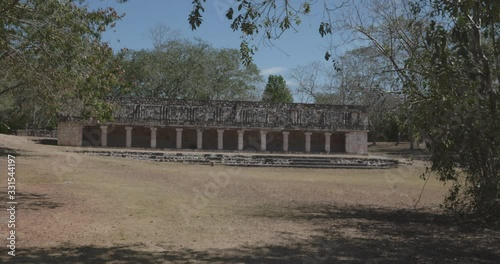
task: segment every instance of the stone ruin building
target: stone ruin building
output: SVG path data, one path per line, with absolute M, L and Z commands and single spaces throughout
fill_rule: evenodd
M 58 144 L 66 146 L 92 146 L 134 148 L 211 150 L 229 151 L 329 153 L 367 154 L 367 114 L 364 107 L 317 104 L 249 102 L 251 101 L 210 101 L 149 98 L 119 98 L 114 101 L 117 105 L 112 121 L 101 123 L 60 115 L 58 127 Z

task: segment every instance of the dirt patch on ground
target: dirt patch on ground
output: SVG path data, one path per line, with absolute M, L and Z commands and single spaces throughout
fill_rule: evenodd
M 6 197 L 6 153 L 15 153 L 17 157 L 17 184 L 18 196 L 16 257 L 8 257 L 5 248 L 0 259 L 12 263 L 448 263 L 497 263 L 500 259 L 500 231 L 496 228 L 459 225 L 440 211 L 439 206 L 447 187 L 433 179 L 429 180 L 419 204 L 414 208 L 424 182 L 418 178 L 425 169 L 425 162 L 387 170 L 351 170 L 272 168 L 245 168 L 148 162 L 118 158 L 95 157 L 64 151 L 77 149 L 36 144 L 24 138 L 0 135 L 0 173 L 5 180 L 0 181 L 1 196 Z M 1 213 L 0 233 L 7 237 L 7 213 Z

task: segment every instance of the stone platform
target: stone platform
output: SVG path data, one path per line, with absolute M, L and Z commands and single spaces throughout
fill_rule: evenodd
M 381 169 L 396 168 L 399 162 L 397 160 L 381 158 L 359 157 L 336 156 L 330 155 L 319 155 L 315 156 L 309 155 L 305 155 L 245 154 L 221 153 L 196 153 L 145 151 L 98 150 L 80 150 L 74 152 L 92 155 L 129 158 L 134 159 L 161 162 L 174 162 L 195 164 L 208 165 L 221 165 L 234 166 L 257 167 L 283 167 L 306 168 L 332 168 L 355 169 Z

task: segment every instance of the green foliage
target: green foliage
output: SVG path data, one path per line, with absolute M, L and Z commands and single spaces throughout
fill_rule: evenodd
M 78 1 L 62 0 L 37 0 L 19 1 L 14 0 L 0 2 L 0 95 L 10 97 L 12 107 L 8 110 L 11 114 L 2 113 L 2 122 L 4 126 L 31 127 L 45 127 L 54 125 L 57 111 L 70 109 L 76 114 L 97 119 L 109 118 L 110 108 L 104 100 L 112 88 L 119 85 L 121 71 L 112 51 L 106 44 L 101 42 L 101 33 L 108 28 L 113 26 L 115 21 L 120 18 L 112 8 L 90 11 Z
M 256 100 L 257 85 L 261 80 L 258 68 L 253 64 L 244 67 L 240 62 L 238 50 L 232 49 L 217 49 L 202 41 L 191 42 L 183 39 L 172 39 L 167 41 L 161 42 L 152 50 L 128 51 L 123 52 L 124 60 L 125 77 L 129 85 L 130 90 L 120 91 L 121 95 L 127 95 L 143 97 L 154 97 L 180 99 L 218 100 Z
M 268 80 L 262 98 L 262 102 L 283 103 L 293 103 L 293 97 L 288 87 L 287 87 L 285 79 L 280 75 L 269 75 Z
M 484 219 L 493 218 L 500 218 L 500 122 L 499 110 L 500 60 L 500 47 L 498 43 L 500 20 L 500 9 L 497 1 L 464 1 L 452 4 L 440 1 L 432 1 L 433 20 L 427 29 L 424 57 L 429 66 L 421 70 L 427 82 L 426 90 L 423 97 L 413 99 L 415 110 L 415 122 L 427 135 L 431 152 L 432 168 L 442 181 L 452 181 L 453 185 L 445 202 L 445 208 L 462 215 L 477 215 Z M 415 10 L 428 10 L 428 8 L 420 7 Z

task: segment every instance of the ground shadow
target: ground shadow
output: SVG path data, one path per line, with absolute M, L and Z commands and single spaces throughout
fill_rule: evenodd
M 416 147 L 412 150 L 405 146 L 399 146 L 384 144 L 375 145 L 371 144 L 368 150 L 370 154 L 382 155 L 387 156 L 399 157 L 407 159 L 427 161 L 430 159 L 430 153 L 427 149 L 423 148 Z
M 58 145 L 58 139 L 56 138 L 36 138 L 31 140 L 36 144 L 49 145 Z
M 69 245 L 55 248 L 39 248 L 21 249 L 17 251 L 17 256 L 9 259 L 3 258 L 14 263 L 175 263 L 498 263 L 500 259 L 500 234 L 498 229 L 481 228 L 469 225 L 455 224 L 453 219 L 438 213 L 419 211 L 409 211 L 357 206 L 305 205 L 274 210 L 258 208 L 247 217 L 276 218 L 281 221 L 305 221 L 317 227 L 319 234 L 303 240 L 290 240 L 278 245 L 255 245 L 231 248 L 222 250 L 218 249 L 199 251 L 186 248 L 174 250 L 167 245 L 157 244 L 154 251 L 142 244 L 107 247 L 73 247 Z
M 17 202 L 17 208 L 21 209 L 34 210 L 39 210 L 54 209 L 62 206 L 64 204 L 52 201 L 50 197 L 45 194 L 27 193 L 17 192 L 16 190 L 15 196 L 15 200 L 12 200 Z M 3 191 L 4 192 L 0 192 L 0 203 L 5 204 L 10 201 L 7 193 Z
M 387 155 L 392 156 L 396 156 L 408 159 L 416 160 L 429 161 L 430 159 L 430 153 L 426 150 L 418 149 L 416 149 L 412 151 L 408 150 L 398 150 L 388 151 L 384 153 Z
M 10 154 L 11 155 L 18 156 L 20 156 L 24 153 L 22 153 L 18 150 L 12 149 L 10 148 L 0 147 L 0 157 L 4 157 Z

